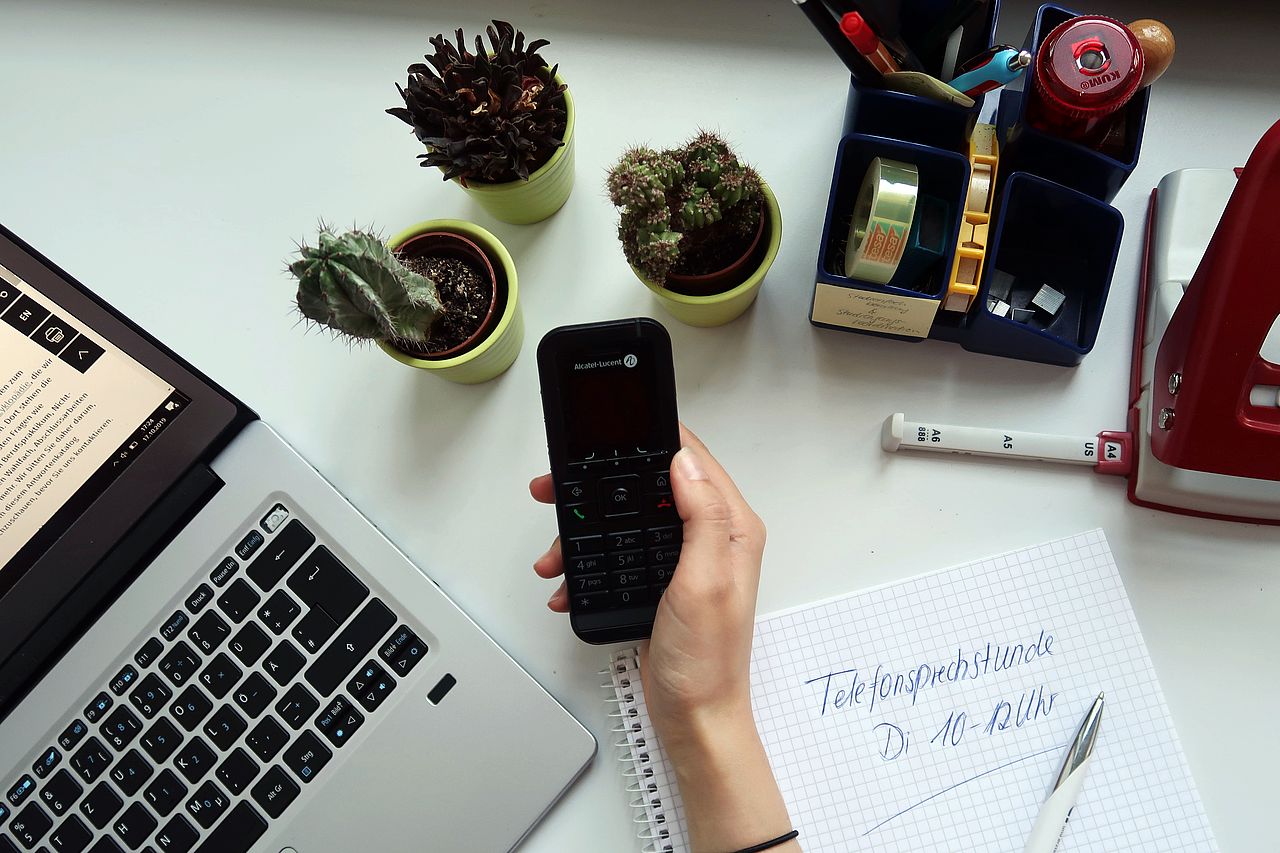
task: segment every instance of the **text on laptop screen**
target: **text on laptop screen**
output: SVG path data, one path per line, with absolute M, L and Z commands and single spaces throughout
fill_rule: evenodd
M 187 397 L 0 265 L 0 595 L 16 581 L 26 560 L 25 549 L 41 550 L 42 540 L 79 514 L 187 407 Z

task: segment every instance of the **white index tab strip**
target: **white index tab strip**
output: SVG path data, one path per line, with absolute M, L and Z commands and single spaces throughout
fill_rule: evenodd
M 907 421 L 904 414 L 896 413 L 886 420 L 882 435 L 882 446 L 887 452 L 909 449 L 998 457 L 1010 457 L 1042 461 L 1089 465 L 1098 465 L 1100 440 L 1098 436 L 1069 436 L 924 422 Z M 1112 452 L 1122 451 L 1118 444 Z

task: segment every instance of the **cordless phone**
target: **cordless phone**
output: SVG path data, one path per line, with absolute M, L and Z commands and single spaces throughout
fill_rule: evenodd
M 649 637 L 659 600 L 669 583 L 681 552 L 682 526 L 674 504 L 669 474 L 672 458 L 680 445 L 671 344 L 667 330 L 654 319 L 638 318 L 556 328 L 548 333 L 537 347 L 541 391 L 572 628 L 587 643 L 611 643 Z

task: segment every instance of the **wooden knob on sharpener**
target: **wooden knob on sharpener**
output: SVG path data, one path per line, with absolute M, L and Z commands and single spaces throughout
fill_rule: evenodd
M 1167 69 L 1171 63 L 1175 50 L 1175 41 L 1171 31 L 1164 23 L 1151 19 L 1140 19 L 1126 25 L 1134 34 L 1143 49 L 1144 72 L 1140 82 L 1140 88 L 1145 88 L 1157 80 Z

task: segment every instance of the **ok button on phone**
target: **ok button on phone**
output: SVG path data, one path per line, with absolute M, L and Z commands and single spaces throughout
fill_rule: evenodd
M 640 477 L 635 474 L 603 478 L 599 482 L 601 510 L 604 517 L 612 517 L 634 514 L 639 511 L 639 493 Z

